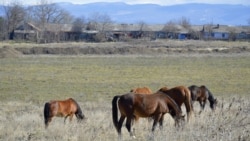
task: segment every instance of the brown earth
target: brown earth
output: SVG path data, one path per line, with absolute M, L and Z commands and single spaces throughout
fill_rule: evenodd
M 43 47 L 23 48 L 17 48 L 15 49 L 25 55 L 32 54 L 50 54 L 67 55 L 96 54 L 108 55 L 109 54 L 123 54 L 121 55 L 128 54 L 146 54 L 150 55 L 157 54 L 162 54 L 183 53 L 239 53 L 250 52 L 250 48 L 244 47 L 224 48 L 194 48 L 190 47 L 182 48 L 178 48 L 158 47 L 153 48 L 151 47 L 129 47 L 125 46 L 127 47 L 84 47 L 86 48 L 78 47 L 57 47 L 53 48 L 49 47 Z
M 43 45 L 34 47 L 15 47 L 5 46 L 0 49 L 0 58 L 17 57 L 21 55 L 88 55 L 86 54 L 95 55 L 108 55 L 119 54 L 123 55 L 130 54 L 155 55 L 160 54 L 204 54 L 216 53 L 220 54 L 243 53 L 250 53 L 250 46 L 237 46 L 229 47 L 221 46 L 223 47 L 205 46 L 198 46 L 185 44 L 181 46 L 169 45 L 168 46 L 160 44 L 158 45 L 153 45 L 127 44 L 111 44 L 113 45 L 105 44 L 96 44 L 93 46 L 67 45 L 60 45 L 55 44 L 48 47 Z

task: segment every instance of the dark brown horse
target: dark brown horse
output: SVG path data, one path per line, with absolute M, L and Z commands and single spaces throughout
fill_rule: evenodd
M 193 112 L 193 109 L 191 100 L 191 96 L 190 92 L 188 88 L 184 86 L 179 86 L 169 89 L 166 87 L 162 87 L 162 88 L 158 90 L 158 92 L 162 92 L 166 94 L 172 98 L 177 104 L 181 109 L 181 105 L 184 103 L 186 108 L 187 114 L 187 121 L 189 121 L 190 117 Z
M 45 127 L 46 129 L 54 116 L 60 117 L 64 117 L 64 123 L 66 120 L 68 116 L 71 122 L 74 114 L 76 114 L 75 115 L 79 121 L 85 118 L 84 114 L 83 114 L 81 109 L 77 102 L 74 99 L 70 98 L 69 99 L 61 101 L 53 100 L 49 102 L 45 103 L 44 110 L 44 117 L 45 123 Z
M 151 89 L 147 87 L 136 87 L 138 88 L 131 89 L 130 93 L 131 92 L 137 94 L 152 94 L 153 93 Z M 136 122 L 140 119 L 139 118 L 138 116 L 135 116 L 135 120 Z M 149 118 L 148 120 L 150 123 L 151 119 L 151 118 Z
M 151 89 L 147 87 L 137 87 L 139 88 L 135 88 L 130 91 L 130 92 L 138 94 L 152 94 L 153 93 Z
M 129 93 L 119 96 L 114 96 L 113 100 L 112 101 L 112 113 L 113 123 L 119 135 L 120 138 L 121 134 L 121 129 L 123 122 L 126 117 L 126 127 L 128 131 L 132 137 L 135 137 L 132 132 L 131 129 L 131 124 L 136 116 L 141 117 L 152 117 L 154 120 L 152 128 L 152 132 L 154 131 L 157 124 L 160 123 L 160 127 L 162 127 L 164 116 L 166 113 L 170 113 L 170 114 L 175 120 L 175 125 L 179 125 L 180 121 L 183 120 L 184 122 L 184 116 L 182 116 L 182 114 L 181 110 L 175 102 L 171 98 L 164 94 L 160 93 L 152 94 L 153 95 L 139 94 Z M 120 118 L 118 122 L 118 109 L 117 107 L 119 107 L 120 114 Z M 118 102 L 118 106 L 117 105 Z
M 215 99 L 213 95 L 206 86 L 203 85 L 199 87 L 200 86 L 193 85 L 188 87 L 191 93 L 192 101 L 192 106 L 194 102 L 197 101 L 200 103 L 201 110 L 199 111 L 202 112 L 204 110 L 207 100 L 210 102 L 210 108 L 213 110 L 217 109 L 216 108 L 217 102 L 218 104 L 217 99 Z

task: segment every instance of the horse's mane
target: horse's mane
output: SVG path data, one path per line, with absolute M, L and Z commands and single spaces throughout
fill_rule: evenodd
M 75 103 L 77 107 L 77 111 L 76 112 L 77 114 L 81 114 L 82 116 L 82 111 L 79 105 L 73 98 L 68 98 L 71 99 L 73 102 L 74 100 L 74 104 Z
M 168 104 L 168 106 L 170 106 L 173 110 L 171 110 L 170 109 L 170 113 L 172 116 L 176 116 L 179 112 L 179 114 L 182 114 L 182 112 L 180 108 L 177 104 L 170 96 L 166 95 L 165 94 L 166 98 L 167 96 L 168 98 L 171 103 L 172 104 Z M 175 113 L 173 113 L 173 111 L 174 110 Z
M 203 84 L 202 88 L 203 86 L 208 93 L 208 99 L 210 102 L 215 100 L 214 96 L 213 95 L 209 89 L 205 86 Z

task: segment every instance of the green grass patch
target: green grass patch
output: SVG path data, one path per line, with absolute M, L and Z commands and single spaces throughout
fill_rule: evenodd
M 85 56 L 72 57 L 66 56 L 47 56 L 33 57 L 33 56 L 17 58 L 0 59 L 0 94 L 1 101 L 8 100 L 36 101 L 43 102 L 52 99 L 63 99 L 66 97 L 78 97 L 82 101 L 95 101 L 110 100 L 114 95 L 121 94 L 128 92 L 131 88 L 143 86 L 148 86 L 154 91 L 158 90 L 160 87 L 165 86 L 173 87 L 179 85 L 183 85 L 188 86 L 193 84 L 200 85 L 205 85 L 216 95 L 224 96 L 231 95 L 248 95 L 250 82 L 250 56 L 235 55 L 231 56 L 163 56 L 159 57 L 153 56 Z

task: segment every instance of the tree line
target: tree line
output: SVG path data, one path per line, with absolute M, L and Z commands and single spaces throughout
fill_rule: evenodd
M 36 5 L 28 6 L 24 6 L 20 3 L 16 1 L 2 7 L 4 15 L 0 17 L 0 40 L 14 40 L 14 32 L 21 23 L 36 23 L 36 26 L 39 27 L 39 33 L 36 38 L 42 40 L 47 40 L 52 37 L 49 32 L 46 25 L 51 24 L 55 24 L 59 25 L 66 24 L 71 24 L 72 26 L 71 31 L 74 32 L 74 40 L 79 40 L 80 35 L 83 29 L 88 31 L 95 30 L 99 32 L 94 38 L 99 41 L 101 41 L 107 37 L 105 32 L 112 28 L 112 24 L 114 24 L 109 15 L 101 13 L 94 13 L 87 18 L 84 15 L 80 17 L 74 17 L 67 11 L 58 6 L 57 4 L 48 2 L 47 0 L 38 0 Z M 178 20 L 172 20 L 166 23 L 162 30 L 163 31 L 169 33 L 174 33 L 172 35 L 167 35 L 175 38 L 178 35 L 173 35 L 179 30 L 175 25 L 179 25 L 188 30 L 190 37 L 194 39 L 199 37 L 197 32 L 192 29 L 189 19 L 185 17 L 182 17 Z M 140 36 L 146 26 L 147 26 L 145 22 L 139 20 L 138 25 L 138 31 L 135 36 Z M 53 35 L 53 41 L 60 41 L 59 36 Z M 207 25 L 209 29 L 212 30 L 213 23 Z M 232 39 L 234 35 L 234 30 L 230 30 L 231 33 Z M 124 31 L 126 28 L 126 24 L 124 24 Z M 58 34 L 60 34 L 60 29 L 58 29 Z M 248 21 L 250 25 L 250 18 Z
M 28 7 L 22 6 L 22 4 L 16 1 L 2 7 L 1 10 L 3 10 L 4 15 L 0 17 L 0 40 L 9 40 L 13 39 L 14 30 L 22 23 L 27 23 L 31 22 L 32 23 L 36 23 L 37 27 L 39 27 L 40 31 L 39 38 L 43 38 L 47 36 L 46 33 L 46 24 L 73 24 L 72 31 L 79 32 L 83 29 L 89 30 L 93 30 L 104 31 L 112 21 L 110 17 L 106 14 L 97 13 L 93 13 L 89 18 L 85 18 L 84 16 L 80 17 L 74 17 L 67 11 L 58 6 L 57 4 L 48 2 L 47 0 L 41 0 L 39 1 L 38 1 L 37 5 L 29 6 Z

